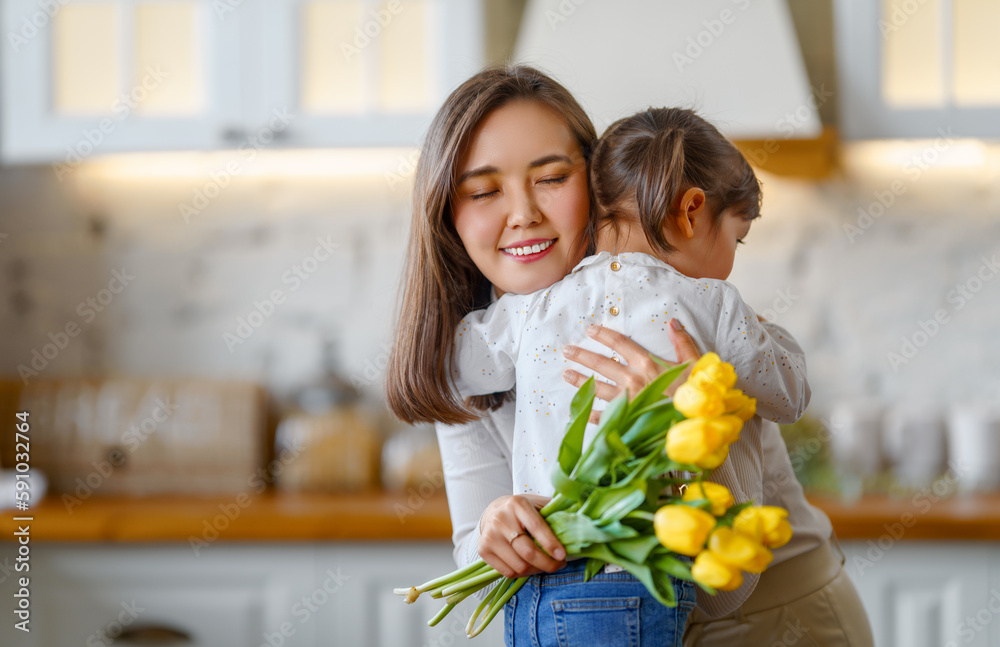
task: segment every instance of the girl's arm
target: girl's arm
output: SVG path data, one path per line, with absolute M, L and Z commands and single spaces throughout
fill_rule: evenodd
M 735 287 L 729 285 L 722 302 L 722 311 L 717 321 L 715 350 L 722 359 L 734 366 L 738 378 L 737 387 L 756 399 L 757 414 L 763 418 L 788 425 L 802 417 L 811 397 L 811 391 L 807 381 L 804 351 L 795 339 L 784 329 L 771 323 L 761 323 L 752 309 L 744 303 Z
M 474 311 L 465 316 L 457 327 L 455 335 L 452 373 L 456 390 L 463 397 L 505 392 L 513 388 L 515 381 L 515 361 L 529 299 L 522 295 L 507 294 L 486 309 Z

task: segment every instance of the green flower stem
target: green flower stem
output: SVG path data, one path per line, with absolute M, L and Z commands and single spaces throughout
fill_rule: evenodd
M 466 628 L 467 636 L 473 630 L 477 618 L 488 608 L 497 597 L 499 593 L 507 588 L 512 580 L 505 577 L 490 592 L 480 603 L 470 617 Z
M 474 627 L 472 632 L 467 632 L 468 637 L 472 638 L 480 634 L 509 600 L 523 585 L 527 581 L 528 577 L 523 577 L 515 580 L 504 592 L 500 598 L 492 602 L 488 614 L 483 621 L 478 627 Z
M 625 515 L 625 518 L 631 518 L 642 519 L 647 520 L 652 522 L 655 518 L 655 514 L 653 513 L 641 510 L 633 510 Z
M 450 573 L 428 581 L 421 585 L 416 587 L 417 591 L 421 593 L 429 591 L 462 579 L 467 577 L 476 575 L 492 568 L 482 560 L 479 560 L 463 568 Z
M 430 620 L 428 622 L 428 626 L 435 626 L 454 608 L 455 604 L 447 604 Z
M 500 573 L 491 567 L 489 570 L 481 574 L 454 583 L 439 590 L 439 593 L 443 596 L 448 596 L 466 589 L 481 583 L 489 583 L 501 577 Z
M 457 604 L 467 597 L 471 595 L 492 583 L 492 581 L 487 581 L 453 594 L 446 599 L 447 604 Z

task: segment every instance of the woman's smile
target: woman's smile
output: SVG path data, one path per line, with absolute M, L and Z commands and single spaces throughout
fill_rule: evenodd
M 536 238 L 518 242 L 508 247 L 501 249 L 501 252 L 516 262 L 527 263 L 536 261 L 546 256 L 551 251 L 558 239 L 557 238 L 545 239 L 540 239 Z

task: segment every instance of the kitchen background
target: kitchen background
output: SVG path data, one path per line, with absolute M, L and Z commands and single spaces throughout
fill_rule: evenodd
M 11 391 L 38 389 L 35 423 L 58 425 L 56 383 L 81 394 L 80 377 L 130 384 L 204 385 L 218 408 L 243 406 L 232 418 L 221 413 L 212 452 L 249 442 L 234 466 L 208 460 L 186 488 L 226 491 L 279 452 L 270 441 L 280 420 L 344 402 L 353 386 L 361 402 L 322 431 L 286 424 L 288 437 L 349 436 L 355 421 L 372 443 L 342 440 L 326 453 L 332 461 L 379 452 L 383 438 L 393 438 L 383 461 L 351 478 L 296 474 L 286 489 L 386 485 L 407 494 L 429 470 L 405 465 L 416 455 L 425 467 L 430 432 L 403 432 L 383 411 L 381 389 L 410 219 L 410 190 L 419 136 L 448 90 L 480 66 L 576 40 L 605 0 L 368 2 L 41 2 L 5 0 L 0 187 L 0 367 Z M 723 108 L 697 92 L 681 97 L 719 121 L 761 168 L 765 206 L 729 277 L 753 308 L 792 331 L 806 350 L 813 396 L 810 412 L 830 433 L 809 427 L 788 432 L 809 456 L 832 460 L 803 475 L 821 491 L 861 505 L 869 493 L 906 498 L 948 475 L 946 444 L 973 462 L 956 480 L 987 493 L 1000 484 L 1000 336 L 1000 145 L 1000 49 L 992 35 L 1000 21 L 1000 3 L 986 0 L 822 1 L 808 2 L 717 2 L 696 8 L 672 3 L 613 3 L 622 25 L 601 36 L 603 68 L 589 68 L 598 84 L 620 69 L 647 69 L 628 25 L 659 24 L 674 38 L 664 51 L 689 57 L 661 62 L 663 76 L 686 73 L 730 84 L 735 58 L 748 59 L 777 110 L 753 115 L 756 131 L 740 120 L 764 100 L 751 93 Z M 882 645 L 944 645 L 961 634 L 960 622 L 1000 595 L 1000 552 L 989 542 L 913 544 L 897 545 L 874 578 L 855 571 Z M 209 49 L 171 59 L 184 73 L 135 73 L 135 90 L 148 83 L 147 102 L 102 133 L 39 112 L 45 101 L 85 114 L 109 81 L 50 33 L 109 61 L 101 9 L 158 6 L 146 16 L 147 37 L 129 36 L 149 62 L 194 4 L 215 31 Z M 117 561 L 125 550 L 147 550 L 99 534 L 83 543 L 55 544 L 44 571 L 82 583 L 98 571 L 76 571 L 87 549 Z M 36 460 L 69 470 L 48 475 L 54 489 L 72 491 L 112 443 L 77 441 L 81 455 L 52 444 Z M 99 495 L 185 490 L 169 470 L 185 460 L 181 452 L 150 466 L 163 479 L 152 485 L 138 476 L 96 489 Z M 441 635 L 387 631 L 374 621 L 354 633 L 332 625 L 344 644 L 433 643 Z M 944 556 L 956 564 L 916 586 L 911 565 Z M 970 540 L 1000 537 L 995 516 L 973 537 L 942 525 L 936 539 Z M 439 543 L 406 548 L 448 567 L 447 535 L 430 536 Z M 82 610 L 61 624 L 76 643 L 94 631 Z M 358 120 L 322 118 L 342 100 L 374 113 Z M 327 545 L 308 543 L 314 557 L 295 550 L 270 560 L 306 559 L 306 572 L 322 562 Z M 1000 645 L 1000 627 L 991 627 L 958 644 Z M 588 108 L 601 102 L 567 70 L 567 81 Z M 787 39 L 765 37 L 739 25 L 750 15 Z M 248 618 L 233 612 L 243 634 L 263 644 L 272 627 L 245 629 Z M 847 545 L 871 560 L 869 544 L 884 534 L 877 529 Z M 361 79 L 347 90 L 323 80 L 343 69 Z M 404 549 L 368 554 L 361 536 L 346 536 L 374 564 Z M 376 596 L 378 610 L 412 627 L 413 610 L 406 617 Z M 258 439 L 240 438 L 235 419 L 268 431 Z M 143 125 L 144 117 L 174 110 L 188 118 Z M 414 47 L 436 62 L 432 74 L 414 67 Z M 56 498 L 52 510 L 83 514 L 98 504 L 84 500 L 78 511 Z M 40 76 L 46 52 L 62 65 L 60 75 Z M 322 633 L 322 624 L 299 629 L 296 645 Z M 77 608 L 65 598 L 40 592 L 53 608 Z M 338 621 L 375 611 L 338 606 Z M 93 13 L 59 21 L 59 12 L 97 6 Z M 833 454 L 809 449 L 812 436 L 828 440 Z M 297 11 L 304 17 L 301 33 L 285 32 Z M 41 628 L 43 644 L 70 644 Z M 412 526 L 399 522 L 395 540 L 405 540 Z M 207 637 L 196 644 L 249 644 Z M 205 474 L 233 468 L 234 481 Z M 555 72 L 570 54 L 544 61 Z M 186 114 L 185 101 L 210 108 Z M 302 61 L 287 53 L 302 40 Z M 50 540 L 76 541 L 53 530 Z M 962 488 L 950 479 L 943 494 Z

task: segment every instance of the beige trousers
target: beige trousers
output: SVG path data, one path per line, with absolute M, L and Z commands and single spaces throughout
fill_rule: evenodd
M 713 620 L 696 609 L 690 614 L 683 641 L 684 647 L 711 646 L 785 647 L 798 645 L 804 647 L 872 647 L 874 643 L 868 618 L 856 589 L 843 568 L 844 558 L 834 539 L 829 543 L 768 569 L 762 574 L 754 591 L 745 603 L 733 614 Z

